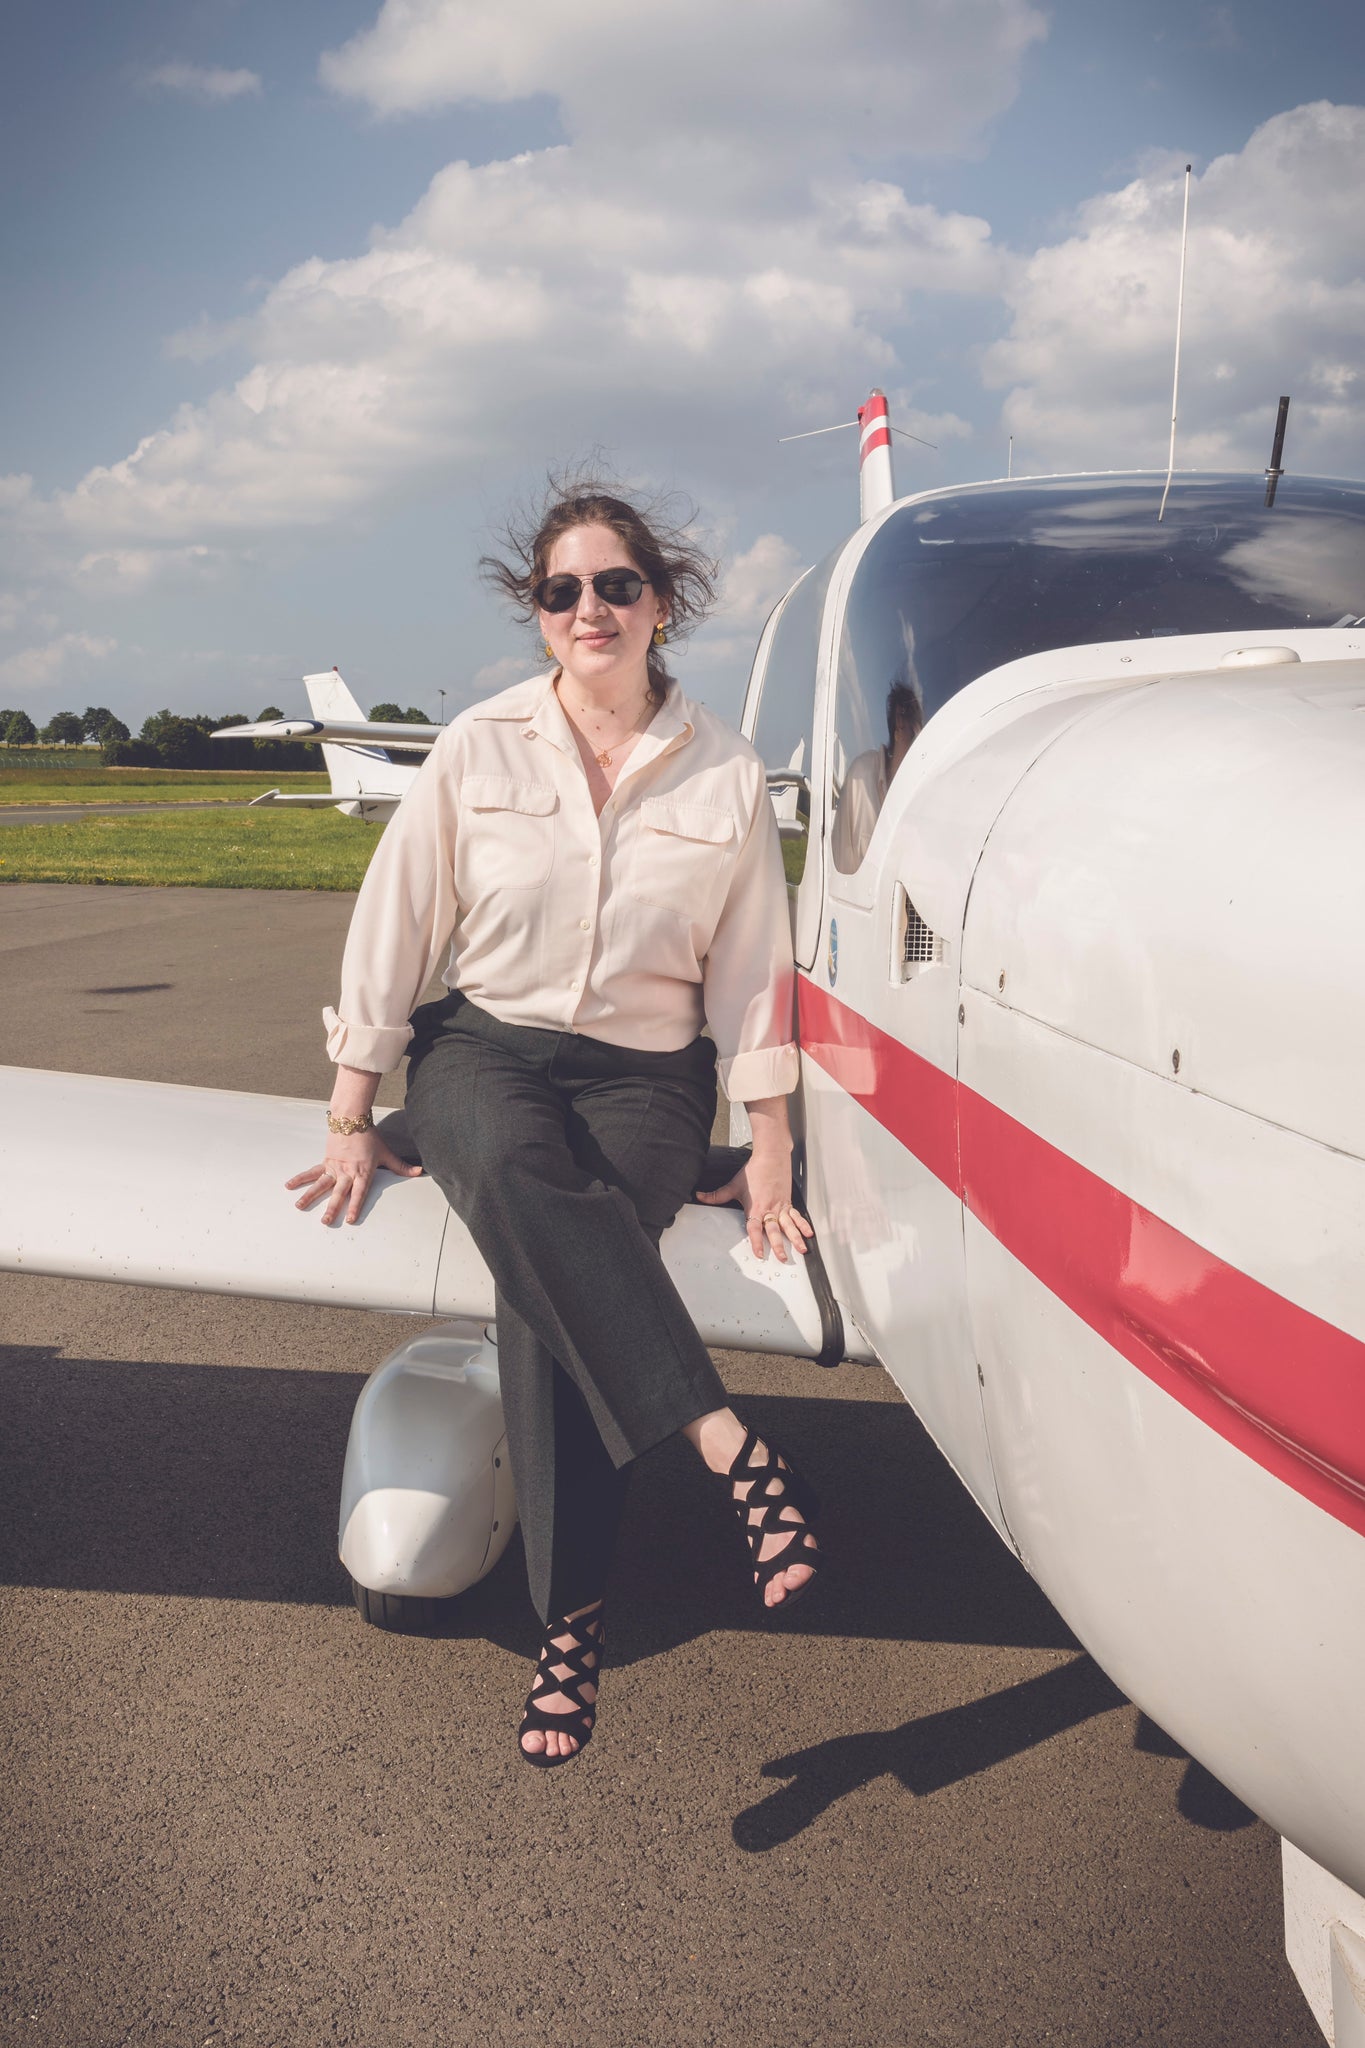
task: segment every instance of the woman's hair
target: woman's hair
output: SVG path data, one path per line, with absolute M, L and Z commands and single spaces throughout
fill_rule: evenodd
M 533 589 L 545 575 L 555 542 L 574 527 L 597 525 L 609 529 L 620 540 L 655 593 L 668 605 L 668 638 L 680 639 L 706 618 L 716 601 L 719 564 L 690 537 L 696 514 L 691 506 L 662 496 L 640 504 L 594 469 L 549 476 L 541 503 L 511 515 L 500 532 L 501 553 L 480 557 L 479 568 L 485 579 L 511 602 L 517 617 L 529 622 L 537 615 Z M 660 648 L 651 644 L 646 660 L 652 701 L 660 704 L 670 677 Z
M 918 737 L 923 727 L 923 711 L 918 697 L 912 688 L 899 677 L 891 684 L 886 703 L 889 747 L 894 748 L 898 725 L 904 725 L 907 729 L 911 743 Z

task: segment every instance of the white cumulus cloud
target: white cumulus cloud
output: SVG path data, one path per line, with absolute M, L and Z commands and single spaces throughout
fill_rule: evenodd
M 50 640 L 17 650 L 0 662 L 0 694 L 16 698 L 32 693 L 42 693 L 87 680 L 117 647 L 114 639 L 81 631 L 67 631 Z
M 556 97 L 571 136 L 604 139 L 626 153 L 648 145 L 635 175 L 649 177 L 649 160 L 685 135 L 691 149 L 700 139 L 728 160 L 757 136 L 764 151 L 806 160 L 829 145 L 842 152 L 853 138 L 870 155 L 916 151 L 931 155 L 967 147 L 1014 96 L 1020 60 L 1045 31 L 1044 15 L 1024 0 L 881 0 L 743 0 L 709 0 L 641 6 L 634 0 L 586 0 L 570 11 L 550 0 L 508 0 L 495 12 L 480 0 L 387 0 L 373 25 L 321 60 L 324 83 L 388 116 L 470 101 L 508 102 L 543 93 Z
M 1290 392 L 1289 468 L 1357 474 L 1365 458 L 1365 383 L 1359 343 L 1365 323 L 1365 108 L 1319 102 L 1278 114 L 1255 131 L 1241 151 L 1217 158 L 1192 182 L 1177 466 L 1261 467 L 1268 459 L 1278 396 Z M 1006 392 L 1003 418 L 1016 437 L 1016 468 L 1164 466 L 1168 441 L 1184 165 L 1166 160 L 1123 188 L 1088 201 L 1066 239 L 1038 250 L 1004 285 L 1013 316 L 1009 332 L 985 353 L 986 379 Z
M 219 329 L 206 320 L 171 342 L 173 352 L 201 360 L 220 346 L 246 352 L 249 367 L 200 404 L 186 404 L 121 459 L 92 468 L 70 490 L 15 500 L 20 528 L 129 585 L 153 572 L 156 550 L 242 548 L 273 528 L 320 526 L 426 484 L 471 482 L 534 454 L 553 462 L 598 444 L 636 471 L 668 472 L 682 448 L 701 487 L 724 491 L 769 454 L 782 428 L 818 420 L 897 366 L 888 334 L 917 293 L 997 293 L 1012 266 L 982 219 L 929 207 L 855 165 L 852 149 L 967 148 L 1016 90 L 1020 59 L 1043 27 L 1026 0 L 858 0 L 838 11 L 822 0 L 751 0 L 747 8 L 628 8 L 619 0 L 594 0 L 572 21 L 542 0 L 517 0 L 510 18 L 452 0 L 389 0 L 370 29 L 323 63 L 328 82 L 382 111 L 555 92 L 570 141 L 494 163 L 447 165 L 400 224 L 376 231 L 362 254 L 301 261 L 266 292 L 254 315 Z
M 207 102 L 221 102 L 245 96 L 256 96 L 262 92 L 262 79 L 256 72 L 244 68 L 232 69 L 199 65 L 183 61 L 171 61 L 156 67 L 145 74 L 144 83 L 149 88 L 182 94 Z
M 761 628 L 776 603 L 806 565 L 792 545 L 779 534 L 765 533 L 729 562 L 716 623 L 752 634 L 753 630 Z

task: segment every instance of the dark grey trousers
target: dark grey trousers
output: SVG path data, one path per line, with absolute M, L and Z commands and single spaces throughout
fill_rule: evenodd
M 585 1036 L 506 1025 L 455 993 L 414 1013 L 406 1099 L 407 1122 L 421 1160 L 469 1229 L 494 1278 L 501 1387 L 532 1597 L 547 1622 L 601 1597 L 614 1548 L 630 1462 L 699 1415 L 726 1405 L 728 1395 L 658 1253 L 660 1235 L 700 1183 L 717 1101 L 714 1046 L 700 1038 L 678 1053 L 637 1052 Z

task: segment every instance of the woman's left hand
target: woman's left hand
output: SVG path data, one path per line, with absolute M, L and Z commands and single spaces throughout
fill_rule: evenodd
M 788 1246 L 804 1256 L 807 1238 L 814 1236 L 813 1226 L 792 1204 L 789 1150 L 786 1156 L 768 1160 L 757 1154 L 724 1186 L 712 1192 L 698 1192 L 695 1199 L 704 1204 L 716 1206 L 738 1201 L 745 1210 L 747 1235 L 755 1257 L 764 1258 L 769 1244 L 778 1260 L 786 1263 L 789 1257 Z

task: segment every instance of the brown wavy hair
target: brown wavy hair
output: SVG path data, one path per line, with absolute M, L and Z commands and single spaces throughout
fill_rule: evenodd
M 499 532 L 500 553 L 481 556 L 478 568 L 486 581 L 508 600 L 517 618 L 529 623 L 537 616 L 533 590 L 546 573 L 555 541 L 575 527 L 593 525 L 606 527 L 620 540 L 653 590 L 668 605 L 667 638 L 681 640 L 710 614 L 716 600 L 720 566 L 691 535 L 697 514 L 691 504 L 666 495 L 641 502 L 595 468 L 551 476 L 539 504 L 511 514 Z M 670 678 L 661 649 L 651 644 L 647 658 L 650 699 L 661 704 Z

